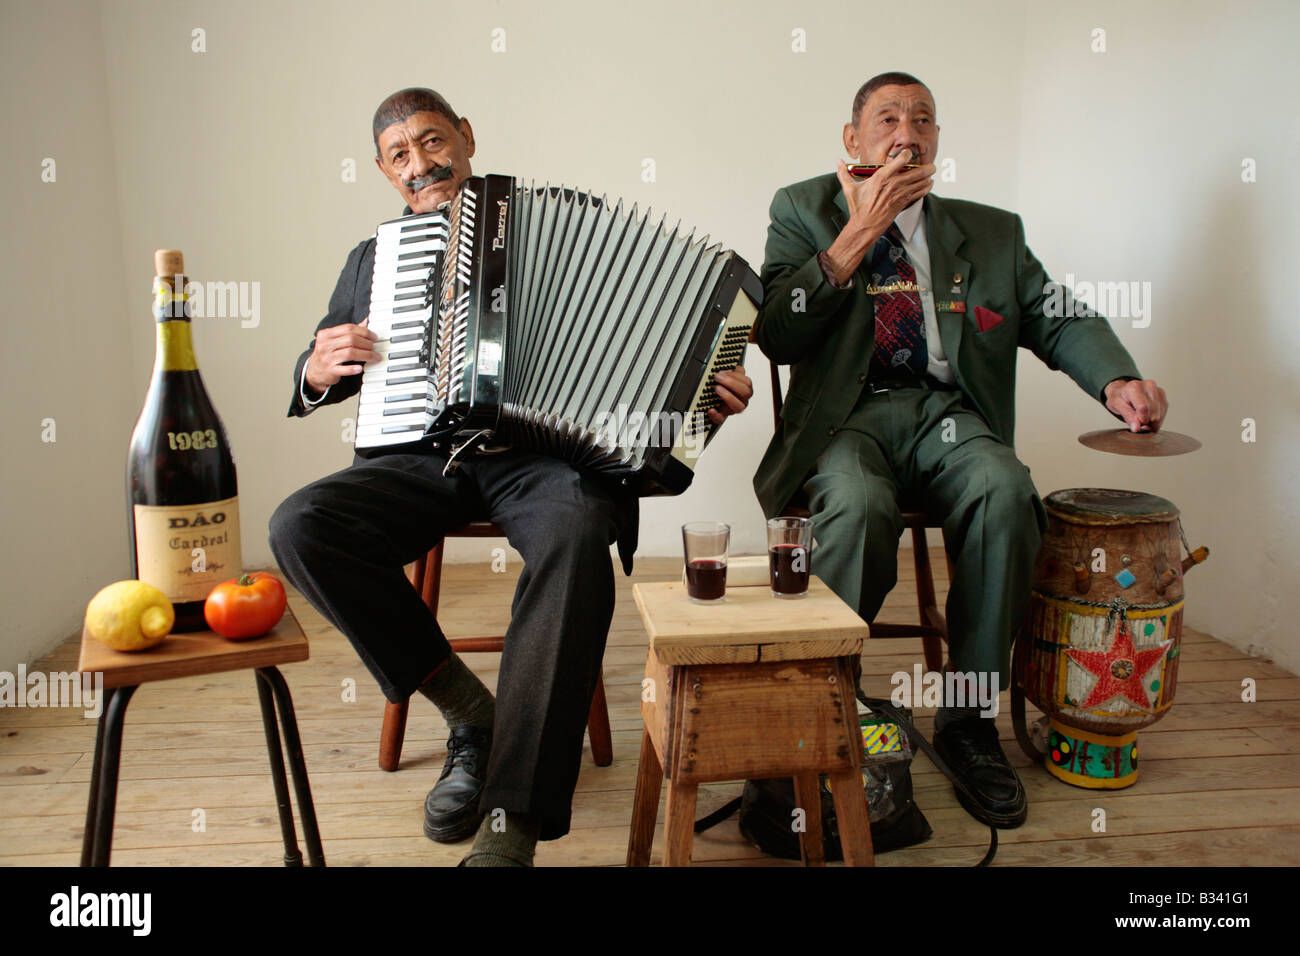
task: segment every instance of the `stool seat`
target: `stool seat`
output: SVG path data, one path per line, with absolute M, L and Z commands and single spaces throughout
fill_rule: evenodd
M 692 604 L 681 581 L 634 584 L 634 596 L 648 634 L 650 647 L 662 665 L 738 663 L 777 660 L 804 660 L 860 654 L 869 627 L 819 579 L 812 575 L 806 599 L 786 600 L 772 598 L 768 586 L 728 587 L 725 603 L 710 605 Z
M 160 644 L 142 651 L 122 652 L 108 647 L 83 630 L 78 670 L 85 673 L 103 673 L 104 688 L 124 687 L 161 680 L 264 667 L 307 660 L 309 656 L 308 641 L 292 615 L 286 612 L 271 632 L 262 637 L 241 641 L 229 640 L 211 631 L 169 634 Z

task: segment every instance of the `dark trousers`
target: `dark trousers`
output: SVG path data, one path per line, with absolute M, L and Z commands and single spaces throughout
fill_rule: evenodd
M 446 459 L 435 455 L 394 454 L 363 461 L 299 490 L 279 505 L 270 522 L 271 547 L 285 576 L 348 638 L 391 702 L 405 701 L 452 652 L 439 625 L 405 576 L 403 567 L 423 555 L 448 532 L 474 519 L 497 522 L 524 560 L 500 664 L 493 740 L 481 808 L 533 814 L 540 820 L 542 839 L 555 839 L 568 832 L 572 797 L 581 764 L 583 735 L 613 611 L 613 570 L 609 549 L 632 512 L 616 487 L 582 474 L 560 459 L 511 450 L 467 458 L 449 475 L 442 474 Z

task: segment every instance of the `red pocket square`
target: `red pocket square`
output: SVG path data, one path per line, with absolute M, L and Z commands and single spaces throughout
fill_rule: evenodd
M 983 307 L 977 306 L 974 310 L 974 314 L 979 332 L 987 332 L 1004 321 L 1004 316 Z

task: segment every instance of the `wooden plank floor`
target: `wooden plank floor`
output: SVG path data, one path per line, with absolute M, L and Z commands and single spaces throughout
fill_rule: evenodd
M 1140 735 L 1143 759 L 1139 784 L 1114 794 L 1066 787 L 1027 762 L 1013 741 L 1006 691 L 997 722 L 1006 750 L 1024 780 L 1031 806 L 1027 824 L 1001 834 L 997 864 L 1186 865 L 1294 864 L 1300 857 L 1300 678 L 1271 663 L 1253 659 L 1206 634 L 1188 630 L 1175 705 L 1163 720 Z M 147 684 L 136 694 L 127 713 L 113 859 L 115 865 L 279 865 L 282 852 L 252 672 Z M 329 865 L 454 865 L 469 847 L 434 845 L 421 832 L 423 801 L 445 758 L 446 727 L 428 701 L 414 699 L 401 771 L 389 774 L 376 767 L 383 698 L 345 639 L 294 592 L 290 600 L 312 643 L 311 660 L 283 667 L 296 707 Z M 0 709 L 0 865 L 74 865 L 78 862 L 95 727 L 78 709 Z M 618 574 L 618 602 L 604 665 L 614 736 L 615 764 L 597 769 L 585 753 L 569 837 L 539 846 L 537 865 L 622 865 L 626 849 L 640 733 L 639 692 L 647 644 L 631 594 L 631 581 L 671 579 L 681 573 L 674 559 L 642 559 L 632 580 Z M 959 808 L 946 781 L 922 755 L 913 763 L 916 799 L 934 828 L 926 844 L 880 856 L 881 866 L 971 865 L 984 851 L 988 831 Z M 496 574 L 483 565 L 446 566 L 442 623 L 452 636 L 502 633 L 519 568 L 517 564 Z M 695 840 L 696 863 L 722 865 L 782 865 L 744 843 L 734 818 Z M 890 675 L 921 660 L 919 640 L 870 641 L 863 656 L 867 692 L 886 697 Z M 915 584 L 906 560 L 880 620 L 914 621 Z M 739 793 L 739 782 L 702 786 L 698 810 L 703 815 Z M 77 641 L 71 639 L 32 670 L 74 670 Z M 489 686 L 496 684 L 497 655 L 466 655 Z M 1242 679 L 1255 679 L 1258 701 L 1242 703 Z M 942 596 L 946 586 L 942 553 L 936 548 L 933 562 Z M 1106 832 L 1092 831 L 1097 807 L 1106 811 Z M 917 723 L 928 736 L 933 717 L 922 709 Z M 661 827 L 653 858 L 661 861 Z

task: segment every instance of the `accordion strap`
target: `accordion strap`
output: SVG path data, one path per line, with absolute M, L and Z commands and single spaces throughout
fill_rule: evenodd
M 453 472 L 459 464 L 458 457 L 489 439 L 493 433 L 491 429 L 482 429 L 472 435 L 458 446 L 455 446 L 442 472 L 444 477 Z

